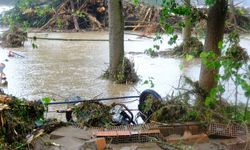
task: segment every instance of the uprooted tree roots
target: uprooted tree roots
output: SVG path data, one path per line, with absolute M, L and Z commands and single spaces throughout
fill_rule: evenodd
M 2 46 L 7 47 L 19 47 L 23 46 L 23 45 L 27 38 L 27 32 L 23 32 L 22 30 L 17 27 L 14 26 L 14 27 L 4 33 L 2 39 Z
M 130 83 L 134 83 L 138 81 L 139 79 L 138 75 L 137 75 L 135 70 L 134 67 L 134 63 L 129 60 L 128 58 L 124 58 L 123 63 L 119 66 L 117 73 L 112 75 L 112 80 L 113 78 L 115 82 L 119 84 L 128 83 L 128 84 Z M 110 79 L 111 73 L 110 75 L 110 71 L 108 68 L 104 73 L 102 77 L 105 79 Z

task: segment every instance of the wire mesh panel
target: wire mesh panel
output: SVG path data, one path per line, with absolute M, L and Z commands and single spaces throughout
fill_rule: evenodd
M 100 131 L 95 133 L 96 138 L 97 137 L 101 137 L 104 138 L 109 142 L 114 144 L 123 143 L 139 143 L 148 142 L 152 140 L 153 139 L 161 139 L 163 138 L 159 130 L 155 130 L 139 131 L 132 131 L 126 130 L 128 131 Z
M 155 6 L 161 6 L 162 2 L 162 0 L 142 0 L 140 1 L 150 5 Z
M 247 131 L 247 128 L 244 127 L 240 125 L 236 124 L 225 124 L 215 123 L 211 123 L 209 126 L 208 131 L 208 135 L 224 136 L 227 137 L 235 137 L 239 136 L 246 135 Z

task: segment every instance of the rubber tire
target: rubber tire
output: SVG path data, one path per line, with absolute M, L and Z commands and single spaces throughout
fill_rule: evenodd
M 142 105 L 145 103 L 147 96 L 151 96 L 150 95 L 155 99 L 153 100 L 163 101 L 161 97 L 156 91 L 150 89 L 146 89 L 148 90 L 144 90 L 140 95 L 139 100 L 138 110 L 147 116 L 147 118 L 144 116 L 142 116 L 142 119 L 145 121 L 147 121 L 149 116 L 154 112 L 148 112 L 146 115 L 145 113 L 142 109 Z

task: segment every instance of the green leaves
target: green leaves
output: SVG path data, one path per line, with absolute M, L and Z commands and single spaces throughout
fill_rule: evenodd
M 186 62 L 187 61 L 191 61 L 194 57 L 195 56 L 187 54 L 185 57 Z
M 164 27 L 165 31 L 165 33 L 169 34 L 173 34 L 174 32 L 174 27 L 166 23 Z
M 212 69 L 217 69 L 221 67 L 220 61 L 219 60 L 217 54 L 216 54 L 212 51 L 203 51 L 200 55 L 200 57 L 202 61 L 202 62 L 207 68 Z
M 52 100 L 52 99 L 48 97 L 45 97 L 40 100 L 44 103 L 42 104 L 49 104 Z
M 178 35 L 175 35 L 171 36 L 169 41 L 168 42 L 169 45 L 175 44 L 178 37 Z
M 215 4 L 216 2 L 216 0 L 205 0 L 205 4 L 209 6 L 211 6 Z
M 45 122 L 43 118 L 39 118 L 39 119 L 35 121 L 35 125 L 39 127 L 45 124 L 43 123 Z
M 219 49 L 223 49 L 223 41 L 219 41 L 218 46 Z
M 133 0 L 134 4 L 138 5 L 139 4 L 139 0 Z
M 154 57 L 158 56 L 157 52 L 156 52 L 155 48 L 149 48 L 145 50 L 144 53 L 150 56 L 150 57 Z M 155 46 L 153 47 L 157 47 L 157 48 L 159 47 Z
M 155 86 L 153 80 L 155 78 L 151 77 L 148 77 L 148 80 L 145 80 L 143 83 L 143 85 L 149 85 L 151 89 L 152 88 Z
M 245 92 L 245 96 L 248 97 L 250 97 L 250 85 L 246 80 L 242 79 L 240 80 L 240 84 L 242 88 Z
M 33 49 L 37 49 L 38 47 L 38 45 L 33 42 L 32 43 L 32 47 Z

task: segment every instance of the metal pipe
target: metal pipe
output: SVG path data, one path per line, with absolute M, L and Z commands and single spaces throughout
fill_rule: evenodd
M 134 98 L 138 98 L 141 96 L 126 96 L 122 97 L 115 97 L 107 98 L 93 99 L 85 100 L 71 101 L 66 101 L 52 102 L 48 103 L 48 105 L 52 105 L 65 104 L 72 104 L 82 102 L 88 101 L 89 102 L 103 101 L 116 100 L 121 99 Z

